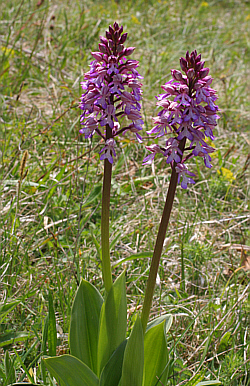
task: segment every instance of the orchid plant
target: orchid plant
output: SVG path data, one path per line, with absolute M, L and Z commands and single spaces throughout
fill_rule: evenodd
M 44 362 L 51 375 L 63 386 L 145 386 L 166 385 L 171 371 L 167 341 L 167 334 L 172 322 L 172 315 L 164 315 L 149 322 L 149 317 L 160 259 L 176 189 L 178 182 L 185 190 L 188 183 L 194 183 L 193 174 L 188 170 L 187 161 L 196 156 L 203 157 L 206 167 L 211 167 L 209 154 L 215 150 L 207 143 L 206 139 L 213 140 L 218 108 L 215 104 L 217 98 L 214 90 L 210 86 L 213 79 L 208 75 L 209 69 L 205 68 L 200 55 L 195 51 L 180 60 L 182 71 L 172 70 L 172 79 L 163 86 L 164 93 L 157 97 L 157 103 L 161 110 L 154 120 L 155 125 L 149 133 L 159 137 L 171 134 L 163 146 L 156 144 L 145 147 L 151 152 L 144 160 L 145 165 L 153 162 L 156 153 L 161 153 L 166 159 L 167 164 L 171 164 L 172 172 L 168 192 L 154 251 L 141 315 L 137 317 L 130 335 L 127 339 L 127 318 L 125 276 L 125 271 L 113 283 L 111 270 L 109 240 L 109 215 L 112 165 L 116 156 L 116 141 L 119 136 L 129 132 L 135 133 L 138 141 L 142 142 L 141 132 L 143 122 L 141 114 L 142 85 L 140 81 L 143 77 L 137 72 L 138 61 L 126 58 L 133 53 L 134 47 L 125 48 L 124 44 L 127 38 L 127 33 L 123 33 L 123 27 L 115 23 L 108 30 L 105 37 L 100 37 L 99 51 L 91 53 L 94 59 L 90 65 L 90 71 L 85 74 L 85 81 L 81 84 L 84 91 L 80 102 L 82 127 L 80 131 L 87 139 L 97 134 L 106 143 L 100 152 L 100 159 L 104 161 L 104 171 L 102 201 L 101 237 L 102 255 L 102 269 L 105 292 L 104 298 L 92 284 L 82 279 L 76 294 L 72 309 L 69 339 L 70 355 L 46 358 Z M 219 381 L 210 381 L 202 384 L 219 384 Z

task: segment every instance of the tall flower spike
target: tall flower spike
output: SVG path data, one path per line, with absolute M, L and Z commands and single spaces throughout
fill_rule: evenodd
M 214 140 L 213 130 L 217 124 L 216 120 L 220 117 L 217 115 L 218 107 L 214 102 L 217 100 L 216 91 L 210 87 L 213 79 L 208 75 L 209 69 L 204 67 L 204 62 L 201 61 L 201 55 L 198 55 L 196 50 L 190 53 L 186 52 L 186 58 L 180 58 L 180 65 L 183 72 L 176 70 L 171 70 L 172 79 L 161 87 L 166 92 L 157 97 L 157 105 L 162 109 L 154 119 L 155 126 L 147 134 L 153 134 L 159 137 L 173 133 L 173 137 L 166 140 L 166 146 L 159 149 L 159 146 L 151 146 L 145 147 L 152 153 L 144 159 L 144 164 L 148 164 L 152 162 L 157 152 L 161 153 L 175 170 L 178 174 L 178 183 L 181 183 L 182 188 L 186 189 L 188 183 L 196 183 L 190 176 L 196 176 L 189 171 L 185 163 L 189 159 L 195 156 L 202 157 L 204 160 L 205 166 L 211 168 L 209 153 L 212 153 L 215 149 L 206 143 L 206 138 Z M 184 142 L 184 151 L 180 151 L 180 142 Z M 187 139 L 190 146 L 186 147 Z
M 141 108 L 140 102 L 142 97 L 141 84 L 139 80 L 143 78 L 136 70 L 139 64 L 136 60 L 127 59 L 126 57 L 131 55 L 135 48 L 133 47 L 124 48 L 124 44 L 127 38 L 127 33 L 123 33 L 123 26 L 119 27 L 118 23 L 115 22 L 106 32 L 106 37 L 100 37 L 99 52 L 92 52 L 93 60 L 90 65 L 90 69 L 85 75 L 85 81 L 81 84 L 84 91 L 80 101 L 80 107 L 82 111 L 80 122 L 82 126 L 80 133 L 84 134 L 86 139 L 92 137 L 95 133 L 105 140 L 105 146 L 101 151 L 101 159 L 108 159 L 109 163 L 113 163 L 113 156 L 116 156 L 114 148 L 114 137 L 129 131 L 135 134 L 140 143 L 142 139 L 138 132 L 142 130 L 143 119 L 140 112 Z M 117 131 L 118 120 L 122 121 L 125 117 L 125 121 L 123 127 Z

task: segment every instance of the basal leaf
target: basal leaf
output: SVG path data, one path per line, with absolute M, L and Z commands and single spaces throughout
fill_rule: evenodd
M 173 318 L 171 314 L 164 314 L 166 315 L 161 315 L 161 316 L 154 319 L 147 324 L 147 328 L 146 331 L 147 331 L 151 328 L 163 322 L 164 321 L 166 321 L 165 328 L 165 334 L 167 334 L 172 324 Z
M 95 374 L 93 373 L 91 369 L 78 359 L 70 355 L 63 355 L 61 356 L 48 358 L 44 360 L 46 368 L 48 369 L 50 373 L 57 381 L 61 386 L 99 386 L 99 381 Z
M 168 373 L 168 366 L 167 366 L 169 359 L 167 344 L 166 339 L 166 327 L 168 327 L 168 319 L 158 324 L 156 324 L 147 331 L 144 338 L 144 379 L 143 386 L 152 386 L 157 385 L 159 378 L 164 385 L 166 381 Z
M 101 373 L 100 382 L 99 386 L 117 386 L 119 383 L 122 373 L 122 369 L 124 354 L 125 348 L 128 340 L 124 340 L 112 355 Z
M 125 340 L 126 336 L 127 320 L 126 299 L 125 276 L 125 272 L 123 272 L 117 279 L 111 288 L 103 305 L 101 310 L 100 321 L 99 335 L 98 348 L 98 375 L 99 375 L 113 353 L 121 343 Z
M 140 318 L 137 319 L 134 325 L 130 336 L 127 343 L 124 355 L 123 366 L 122 371 L 121 386 L 126 386 L 130 385 L 137 386 L 141 386 L 143 379 L 144 355 L 144 341 L 142 324 Z
M 103 303 L 103 299 L 98 290 L 91 284 L 84 280 L 82 280 L 76 294 L 71 313 L 70 333 L 69 340 L 71 354 L 79 359 L 89 367 L 92 371 L 97 372 L 97 351 L 98 341 L 99 321 L 101 308 Z

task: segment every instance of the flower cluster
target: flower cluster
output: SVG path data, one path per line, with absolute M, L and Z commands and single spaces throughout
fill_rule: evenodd
M 216 125 L 216 120 L 220 117 L 217 115 L 218 107 L 214 104 L 217 98 L 215 90 L 210 87 L 213 79 L 208 75 L 209 69 L 204 67 L 204 62 L 201 61 L 201 55 L 197 55 L 196 49 L 190 55 L 188 51 L 185 58 L 180 58 L 180 65 L 182 70 L 185 74 L 177 70 L 172 70 L 172 79 L 164 85 L 162 87 L 165 92 L 157 97 L 157 103 L 162 109 L 154 120 L 155 127 L 147 133 L 156 135 L 156 138 L 171 133 L 174 135 L 166 141 L 166 146 L 162 147 L 155 144 L 145 147 L 152 153 L 143 160 L 143 164 L 150 164 L 157 153 L 162 153 L 166 160 L 178 174 L 178 183 L 181 181 L 182 188 L 187 188 L 187 183 L 194 183 L 194 180 L 190 177 L 195 175 L 189 171 L 185 163 L 190 158 L 196 156 L 203 157 L 205 165 L 209 168 L 213 165 L 210 164 L 211 159 L 210 155 L 215 149 L 207 144 L 206 138 L 214 139 L 213 131 Z M 190 145 L 186 148 L 186 140 L 189 140 Z M 188 151 L 188 154 L 184 156 L 184 151 Z
M 91 62 L 90 71 L 85 74 L 85 81 L 81 83 L 82 87 L 85 91 L 81 98 L 80 105 L 82 111 L 81 120 L 82 127 L 80 133 L 84 134 L 86 138 L 90 138 L 96 133 L 105 140 L 105 147 L 100 151 L 102 160 L 106 158 L 113 164 L 113 158 L 116 154 L 114 149 L 116 144 L 114 138 L 118 135 L 130 131 L 136 134 L 137 140 L 141 143 L 142 139 L 139 133 L 142 129 L 142 117 L 140 112 L 141 106 L 140 102 L 142 93 L 140 80 L 142 78 L 136 69 L 139 62 L 135 60 L 125 58 L 132 54 L 135 48 L 134 47 L 124 48 L 124 44 L 127 38 L 127 33 L 123 33 L 123 27 L 121 27 L 115 22 L 106 33 L 106 37 L 100 37 L 99 52 L 91 52 L 95 60 Z M 119 120 L 125 117 L 127 122 L 125 127 L 120 128 Z

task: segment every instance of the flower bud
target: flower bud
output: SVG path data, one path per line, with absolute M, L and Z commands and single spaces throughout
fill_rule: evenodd
M 172 75 L 175 80 L 179 81 L 183 81 L 183 77 L 182 73 L 178 70 L 171 70 Z
M 101 36 L 100 35 L 100 39 L 101 43 L 107 46 L 108 46 L 108 41 L 105 37 Z
M 199 73 L 199 78 L 201 79 L 205 78 L 208 74 L 209 72 L 209 68 L 204 68 L 200 70 Z
M 119 35 L 121 35 L 123 31 L 123 27 L 122 25 L 119 29 Z
M 135 47 L 130 47 L 125 49 L 123 54 L 124 56 L 128 56 L 132 54 L 135 49 Z
M 99 52 L 92 52 L 91 54 L 97 61 L 101 61 L 103 58 L 103 54 L 102 54 Z
M 124 47 L 122 44 L 118 44 L 117 48 L 117 52 L 120 53 L 123 51 Z
M 112 40 L 112 34 L 110 32 L 106 31 L 106 38 L 110 40 Z
M 195 58 L 196 63 L 200 62 L 201 58 L 201 54 L 199 54 L 196 58 L 196 60 Z
M 104 54 L 108 54 L 109 52 L 107 47 L 105 47 L 107 46 L 101 43 L 99 43 L 99 48 L 100 52 Z
M 119 42 L 119 43 L 123 44 L 125 42 L 127 38 L 127 33 L 125 33 L 120 37 Z
M 185 73 L 187 70 L 187 62 L 182 56 L 180 59 L 180 64 L 181 68 Z
M 114 36 L 114 40 L 117 42 L 119 38 L 119 32 L 117 31 L 115 31 Z
M 195 66 L 195 70 L 198 72 L 199 71 L 203 68 L 205 62 L 204 61 L 202 62 L 197 62 Z
M 114 44 L 113 40 L 109 40 L 109 48 L 112 49 L 113 49 L 114 45 Z
M 192 79 L 194 77 L 195 73 L 194 69 L 192 68 L 187 71 L 187 75 L 188 79 Z
M 119 30 L 119 26 L 117 22 L 114 22 L 113 26 L 115 31 L 118 31 Z

